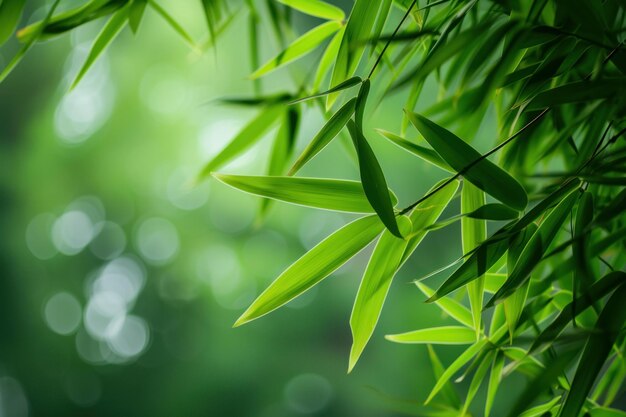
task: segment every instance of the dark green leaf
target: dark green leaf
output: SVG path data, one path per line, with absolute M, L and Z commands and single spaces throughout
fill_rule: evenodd
M 20 20 L 25 3 L 25 0 L 4 0 L 0 2 L 0 46 L 6 42 L 10 37 L 12 35 Z
M 138 29 L 144 13 L 147 4 L 147 0 L 132 0 L 129 10 L 129 25 L 134 34 Z
M 323 92 L 317 93 L 313 95 L 297 99 L 291 102 L 290 104 L 294 104 L 305 101 L 320 97 L 336 92 L 344 90 L 359 84 L 363 81 L 360 76 L 355 76 Z

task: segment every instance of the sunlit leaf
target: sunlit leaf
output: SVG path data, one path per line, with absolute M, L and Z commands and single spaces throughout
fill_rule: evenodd
M 339 30 L 342 26 L 341 22 L 332 21 L 320 25 L 307 32 L 291 43 L 288 47 L 275 57 L 270 60 L 250 75 L 250 78 L 255 79 L 267 74 L 301 57 L 310 52 L 320 44 L 324 40 Z
M 490 195 L 513 208 L 522 211 L 527 205 L 527 196 L 525 191 L 519 183 L 505 171 L 486 159 L 481 159 L 482 155 L 464 141 L 449 131 L 416 113 L 407 112 L 410 121 L 444 160 L 453 168 L 473 184 Z
M 476 339 L 473 329 L 460 326 L 443 326 L 441 327 L 427 328 L 399 334 L 387 335 L 384 337 L 388 340 L 399 343 L 420 344 L 447 344 L 451 345 L 468 344 L 474 343 Z
M 278 308 L 314 286 L 333 272 L 355 255 L 374 239 L 385 227 L 376 216 L 368 216 L 356 220 L 333 233 L 304 255 L 282 273 L 251 305 L 236 322 L 234 326 L 239 326 L 262 316 Z
M 381 129 L 377 129 L 375 130 L 384 137 L 400 147 L 417 156 L 425 161 L 430 163 L 440 168 L 452 173 L 456 172 L 442 159 L 436 151 L 416 144 L 410 141 L 392 133 Z
M 177 22 L 175 18 L 154 0 L 147 0 L 152 9 L 166 21 L 174 31 L 180 35 L 188 44 L 192 48 L 197 51 L 198 46 L 192 37 L 185 29 L 181 24 Z
M 345 32 L 345 25 L 336 33 L 328 44 L 319 62 L 314 81 L 312 85 L 312 90 L 317 92 L 332 66 L 338 53 L 342 38 Z
M 306 14 L 324 19 L 335 20 L 341 21 L 345 19 L 345 14 L 340 8 L 320 0 L 277 0 L 277 1 Z
M 473 318 L 469 309 L 457 301 L 450 297 L 445 297 L 437 300 L 434 303 L 444 311 L 448 315 L 460 323 L 470 328 L 474 328 Z M 428 297 L 430 297 L 436 292 L 421 282 L 416 282 L 417 287 Z
M 323 92 L 318 93 L 310 96 L 304 97 L 293 101 L 289 104 L 295 104 L 300 102 L 305 101 L 324 96 L 329 94 L 347 89 L 357 85 L 363 82 L 362 78 L 358 76 L 355 76 Z
M 290 203 L 329 210 L 362 213 L 370 213 L 374 211 L 367 199 L 360 182 L 354 181 L 331 179 L 271 176 L 251 176 L 219 174 L 215 173 L 215 177 L 226 184 L 243 191 L 260 196 Z M 395 201 L 395 197 L 391 197 L 391 201 Z

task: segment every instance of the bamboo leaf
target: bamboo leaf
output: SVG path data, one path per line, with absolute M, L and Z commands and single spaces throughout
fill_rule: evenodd
M 129 7 L 129 25 L 133 33 L 137 32 L 141 21 L 143 17 L 145 9 L 147 5 L 147 0 L 132 0 L 132 1 Z
M 199 176 L 199 178 L 203 178 L 241 154 L 258 141 L 270 128 L 281 115 L 283 109 L 278 105 L 274 105 L 266 108 L 255 118 L 251 121 L 234 137 L 230 143 L 209 162 L 205 166 Z
M 367 199 L 360 182 L 354 181 L 331 179 L 271 176 L 249 176 L 220 174 L 214 173 L 215 178 L 234 188 L 256 195 L 294 204 L 331 210 L 359 213 L 373 213 L 374 211 Z
M 488 303 L 487 307 L 491 306 L 509 296 L 527 280 L 529 275 L 539 262 L 569 214 L 579 196 L 577 191 L 573 191 L 560 203 L 556 206 L 532 236 L 522 251 L 513 269 L 510 273 L 508 279 Z
M 391 234 L 388 230 L 385 230 L 378 242 L 371 256 L 359 287 L 351 315 L 350 320 L 353 342 L 351 348 L 348 371 L 352 370 L 372 335 L 379 318 L 393 278 L 401 264 L 402 258 L 408 242 Z M 412 226 L 408 217 L 402 216 L 398 218 L 398 227 L 404 235 L 409 234 Z
M 493 357 L 497 355 L 495 350 L 490 350 L 481 360 L 471 381 L 466 396 L 460 415 L 465 416 L 470 405 L 483 382 L 491 364 Z
M 173 16 L 169 14 L 166 10 L 157 3 L 156 0 L 147 0 L 154 11 L 158 14 L 171 26 L 173 30 L 181 36 L 189 45 L 192 49 L 196 50 L 200 49 L 196 43 L 189 33 L 175 20 Z
M 6 42 L 11 37 L 20 20 L 25 3 L 25 0 L 3 0 L 0 4 L 0 46 Z
M 569 103 L 586 102 L 593 100 L 613 97 L 626 88 L 626 78 L 617 78 L 613 79 L 608 79 L 588 80 L 575 82 L 553 88 L 542 92 L 535 96 L 527 106 L 527 110 L 537 110 Z
M 438 327 L 422 329 L 400 334 L 386 335 L 386 339 L 397 343 L 420 344 L 462 345 L 465 344 L 471 344 L 476 341 L 474 330 L 461 326 L 443 326 Z
M 615 290 L 600 313 L 593 332 L 589 336 L 572 383 L 561 410 L 560 417 L 577 417 L 582 407 L 616 340 L 626 320 L 626 310 L 623 303 L 626 298 L 626 286 L 622 285 Z
M 382 170 L 374 153 L 359 128 L 350 119 L 348 126 L 358 157 L 361 180 L 366 195 L 370 203 L 388 230 L 397 237 L 402 237 L 397 225 L 392 203 L 388 195 L 386 181 Z
M 473 219 L 477 219 L 499 221 L 510 220 L 518 218 L 519 212 L 508 207 L 508 206 L 496 203 L 489 203 L 482 206 L 465 215 L 467 217 Z
M 317 91 L 322 83 L 334 62 L 339 50 L 340 45 L 345 31 L 345 25 L 332 38 L 325 50 L 319 62 L 312 88 L 313 91 Z
M 349 101 L 336 112 L 310 142 L 298 158 L 290 170 L 288 175 L 293 175 L 298 171 L 311 159 L 329 144 L 339 133 L 348 122 L 355 110 L 355 105 L 356 99 L 354 98 Z
M 461 221 L 461 225 L 462 245 L 463 253 L 468 253 L 480 245 L 486 238 L 486 221 L 474 219 L 465 216 Z M 473 324 L 476 334 L 476 338 L 479 338 L 482 328 L 482 324 L 481 320 L 483 297 L 484 279 L 482 275 L 468 283 L 467 287 L 471 310 L 473 318 Z M 464 183 L 461 193 L 461 212 L 472 212 L 484 206 L 486 200 L 483 192 L 470 183 Z
M 356 220 L 352 222 L 333 233 L 304 255 L 282 273 L 251 305 L 236 322 L 234 326 L 239 326 L 262 316 L 278 308 L 306 291 L 328 276 L 355 255 L 374 239 L 385 227 L 376 216 L 368 216 Z
M 454 388 L 450 382 L 445 383 L 440 392 L 442 397 L 446 403 L 455 409 L 459 408 L 461 404 L 457 394 Z M 436 353 L 432 345 L 427 345 L 428 352 L 429 356 L 429 361 L 432 367 L 435 380 L 439 380 L 443 374 L 445 370 Z
M 327 38 L 336 32 L 342 27 L 341 23 L 334 21 L 330 21 L 322 24 L 312 29 L 301 36 L 291 43 L 288 47 L 275 57 L 271 59 L 250 75 L 250 79 L 255 79 L 265 75 L 309 53 Z
M 85 61 L 71 85 L 72 90 L 81 80 L 91 66 L 115 38 L 124 27 L 128 21 L 128 8 L 125 7 L 115 12 L 108 21 L 97 36 Z
M 305 101 L 324 96 L 329 94 L 347 89 L 357 85 L 363 82 L 362 78 L 358 76 L 355 76 L 323 92 L 317 93 L 313 95 L 297 99 L 291 102 L 290 104 L 294 104 Z
M 345 19 L 345 14 L 340 8 L 320 0 L 277 0 L 281 3 L 306 14 L 324 19 L 341 21 Z
M 626 412 L 618 409 L 602 407 L 597 407 L 589 410 L 588 415 L 591 417 L 626 417 Z
M 416 144 L 390 132 L 380 129 L 376 129 L 377 132 L 390 141 L 400 147 L 426 161 L 442 169 L 455 174 L 455 170 L 451 168 L 436 151 Z
M 488 385 L 485 407 L 485 417 L 489 417 L 495 398 L 497 391 L 502 379 L 502 373 L 504 362 L 504 356 L 501 352 L 497 352 L 494 358 L 489 378 Z
M 435 301 L 435 304 L 439 307 L 448 315 L 460 323 L 470 328 L 474 327 L 472 314 L 471 314 L 470 310 L 460 303 L 452 298 L 448 297 L 444 297 Z M 435 291 L 424 284 L 420 282 L 416 282 L 417 286 L 424 295 L 431 297 Z
M 526 207 L 528 199 L 525 191 L 521 185 L 505 171 L 486 159 L 481 159 L 482 155 L 464 141 L 449 131 L 441 127 L 419 114 L 407 112 L 410 121 L 444 160 L 453 168 L 460 173 L 470 182 L 480 189 L 514 209 L 522 210 Z

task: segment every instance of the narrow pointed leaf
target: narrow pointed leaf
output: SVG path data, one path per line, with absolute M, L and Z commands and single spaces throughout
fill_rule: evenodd
M 182 37 L 194 50 L 198 48 L 195 41 L 187 31 L 178 23 L 174 17 L 170 14 L 154 0 L 148 0 L 149 3 L 153 10 L 158 14 L 170 25 L 172 29 Z
M 328 276 L 360 251 L 374 239 L 385 227 L 376 216 L 367 216 L 352 222 L 333 233 L 304 255 L 282 273 L 252 304 L 234 324 L 238 326 L 260 317 L 278 308 L 306 291 Z
M 380 129 L 376 129 L 377 132 L 390 141 L 400 147 L 426 161 L 440 168 L 452 173 L 456 172 L 451 168 L 436 151 L 416 144 L 390 132 Z
M 469 309 L 457 301 L 450 297 L 444 297 L 435 301 L 435 304 L 439 307 L 448 315 L 460 323 L 470 328 L 474 327 L 472 314 Z M 417 286 L 424 295 L 431 297 L 435 291 L 424 284 L 420 282 L 416 282 Z
M 345 25 L 336 33 L 328 44 L 319 62 L 312 88 L 313 91 L 317 91 L 320 87 L 330 69 L 334 63 L 340 47 L 341 41 L 345 32 Z
M 528 199 L 525 191 L 521 185 L 505 171 L 486 159 L 481 159 L 482 155 L 464 141 L 449 131 L 416 113 L 407 112 L 410 121 L 446 162 L 469 181 L 477 187 L 514 209 L 522 210 L 526 207 Z
M 461 404 L 458 396 L 453 386 L 450 382 L 446 382 L 440 391 L 440 395 L 447 404 L 453 408 L 458 409 Z M 432 367 L 435 380 L 439 380 L 443 374 L 445 370 L 434 349 L 431 345 L 427 345 L 428 352 L 430 365 Z
M 577 417 L 591 389 L 624 325 L 626 318 L 626 308 L 624 308 L 624 300 L 626 300 L 626 285 L 621 285 L 610 297 L 599 316 L 594 329 L 595 331 L 591 333 L 586 344 L 570 389 L 561 410 L 560 417 Z
M 344 90 L 350 88 L 359 84 L 364 81 L 359 76 L 355 76 L 323 92 L 318 93 L 307 97 L 300 98 L 291 102 L 290 104 L 294 104 L 305 101 L 320 97 L 336 92 Z
M 474 330 L 469 328 L 460 326 L 442 326 L 417 330 L 405 333 L 389 335 L 385 336 L 386 339 L 397 343 L 420 344 L 431 344 L 454 345 L 473 344 L 476 340 Z
M 345 19 L 345 14 L 340 8 L 320 0 L 278 0 L 279 2 L 306 14 L 324 19 L 341 21 Z
M 460 415 L 465 416 L 470 405 L 473 400 L 486 376 L 492 361 L 493 357 L 496 356 L 496 351 L 490 349 L 482 359 L 472 378 Z
M 133 0 L 129 7 L 129 25 L 134 34 L 137 32 L 141 21 L 143 17 L 145 9 L 147 5 L 147 0 Z
M 342 25 L 338 22 L 332 21 L 320 25 L 307 32 L 290 44 L 286 49 L 263 65 L 252 74 L 250 78 L 255 79 L 267 74 L 309 53 L 327 38 L 339 30 Z
M 329 144 L 339 133 L 348 122 L 352 116 L 355 110 L 355 105 L 356 99 L 353 98 L 341 107 L 328 121 L 305 148 L 290 170 L 288 175 L 293 175 L 298 171 L 311 159 Z
M 124 7 L 113 14 L 97 36 L 85 61 L 71 85 L 73 89 L 80 81 L 92 65 L 103 52 L 106 48 L 115 38 L 124 27 L 128 21 L 128 8 Z
M 254 144 L 265 134 L 281 115 L 283 110 L 280 105 L 275 105 L 266 108 L 255 118 L 244 127 L 221 152 L 218 153 L 203 169 L 199 178 L 205 177 L 215 170 L 219 168 L 244 152 Z
M 361 180 L 366 195 L 368 199 L 383 223 L 391 233 L 398 237 L 402 237 L 397 225 L 392 203 L 390 199 L 386 182 L 383 172 L 373 151 L 362 133 L 352 121 L 348 121 L 348 126 L 358 157 Z
M 401 264 L 402 258 L 408 242 L 391 234 L 387 229 L 378 241 L 370 259 L 360 284 L 350 318 L 350 324 L 353 340 L 351 348 L 348 371 L 349 373 L 353 368 L 374 331 L 380 315 L 393 278 Z M 407 217 L 402 216 L 398 218 L 398 226 L 405 235 L 411 231 L 411 222 Z
M 621 91 L 623 92 L 626 88 L 626 78 L 621 78 L 612 79 L 604 79 L 579 81 L 564 85 L 559 86 L 542 92 L 533 98 L 526 108 L 529 110 L 538 110 L 549 107 L 570 103 L 582 102 L 613 97 Z
M 467 214 L 466 216 L 473 219 L 477 219 L 498 221 L 511 220 L 515 219 L 519 217 L 519 212 L 508 207 L 504 205 L 496 203 L 489 203 L 482 206 Z
M 374 212 L 363 190 L 361 183 L 357 181 L 331 179 L 272 176 L 248 176 L 219 174 L 215 173 L 215 177 L 226 184 L 238 189 L 255 195 L 295 204 L 329 210 L 359 213 L 370 213 Z
M 504 364 L 504 355 L 499 351 L 494 357 L 489 378 L 487 392 L 485 407 L 485 417 L 489 417 L 495 398 L 497 391 L 502 379 L 502 372 Z

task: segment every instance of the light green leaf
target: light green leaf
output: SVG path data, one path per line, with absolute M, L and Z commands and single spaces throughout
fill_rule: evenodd
M 299 170 L 311 159 L 329 144 L 339 133 L 351 118 L 355 110 L 355 106 L 356 98 L 353 98 L 341 107 L 328 121 L 305 148 L 292 167 L 289 171 L 288 175 L 293 175 Z
M 319 0 L 277 0 L 277 1 L 306 14 L 324 19 L 341 21 L 345 19 L 345 15 L 342 9 L 335 6 Z
M 324 40 L 339 30 L 342 26 L 341 22 L 331 21 L 320 25 L 312 29 L 301 36 L 289 45 L 286 49 L 263 65 L 250 76 L 251 79 L 255 79 L 267 74 L 309 53 Z
M 372 254 L 360 284 L 351 315 L 350 320 L 353 342 L 351 348 L 348 371 L 352 370 L 372 335 L 379 318 L 393 278 L 399 268 L 408 242 L 391 234 L 388 230 L 385 229 Z M 409 219 L 405 216 L 400 216 L 398 220 L 398 225 L 403 235 L 410 233 L 412 225 Z
M 486 306 L 491 306 L 509 296 L 527 280 L 531 272 L 540 261 L 543 255 L 556 235 L 569 214 L 579 196 L 576 190 L 571 193 L 553 209 L 549 216 L 544 220 L 537 230 L 532 236 L 522 251 L 516 263 L 507 280 L 504 284 L 492 298 Z
M 497 391 L 502 379 L 502 373 L 504 362 L 504 356 L 501 352 L 497 352 L 494 358 L 489 378 L 488 385 L 485 407 L 485 417 L 489 417 L 495 398 Z
M 438 327 L 422 329 L 400 334 L 388 335 L 385 336 L 386 339 L 397 343 L 418 344 L 431 344 L 454 345 L 473 344 L 476 340 L 474 330 L 461 326 L 443 326 Z
M 591 417 L 626 417 L 626 412 L 618 409 L 602 407 L 597 407 L 589 410 L 588 415 Z
M 461 221 L 462 247 L 464 253 L 468 253 L 480 245 L 486 238 L 486 221 L 464 217 Z M 476 339 L 481 335 L 482 325 L 481 319 L 482 311 L 484 280 L 482 275 L 467 284 L 468 295 L 473 319 L 473 324 L 476 334 Z M 470 183 L 464 182 L 461 194 L 461 213 L 472 212 L 485 205 L 486 200 L 484 192 L 483 192 Z
M 548 402 L 531 408 L 527 410 L 520 414 L 520 417 L 537 417 L 546 416 L 547 411 L 548 412 L 555 406 L 560 402 L 561 396 L 559 395 L 554 398 Z
M 148 0 L 132 0 L 129 10 L 129 25 L 134 34 L 138 29 L 144 13 Z
M 319 62 L 314 81 L 312 86 L 312 90 L 315 91 L 319 89 L 329 70 L 334 63 L 338 53 L 342 38 L 345 32 L 345 25 L 332 38 L 325 50 Z
M 410 121 L 444 160 L 453 168 L 474 185 L 514 209 L 522 210 L 526 207 L 528 200 L 525 190 L 518 182 L 505 171 L 486 159 L 481 159 L 482 155 L 464 141 L 449 131 L 416 113 L 407 112 Z
M 470 405 L 483 382 L 486 376 L 492 361 L 492 358 L 497 355 L 495 350 L 490 350 L 482 359 L 472 378 L 460 415 L 465 416 Z
M 417 156 L 425 161 L 430 163 L 442 169 L 455 174 L 455 170 L 451 168 L 436 151 L 416 144 L 410 141 L 392 133 L 381 129 L 376 129 L 376 131 L 384 137 L 400 147 Z
M 358 157 L 361 180 L 366 195 L 370 203 L 387 228 L 393 234 L 398 237 L 402 237 L 397 225 L 392 203 L 389 197 L 387 184 L 382 170 L 374 153 L 361 131 L 350 119 L 348 126 Z
M 626 285 L 622 285 L 615 290 L 600 313 L 593 332 L 589 336 L 572 383 L 561 410 L 560 417 L 577 417 L 591 389 L 624 325 L 626 318 L 626 308 L 624 308 L 624 300 L 626 300 Z
M 124 7 L 115 12 L 108 21 L 97 36 L 85 61 L 71 85 L 72 90 L 81 80 L 91 66 L 107 47 L 115 38 L 124 27 L 128 21 L 128 8 Z
M 277 105 L 273 105 L 266 108 L 254 119 L 245 126 L 222 151 L 206 164 L 198 178 L 203 178 L 241 154 L 259 140 L 270 128 L 281 115 L 283 110 L 281 106 Z
M 488 341 L 487 339 L 481 339 L 467 349 L 448 367 L 437 381 L 424 404 L 428 404 L 434 397 L 457 372 L 481 351 Z M 471 337 L 473 342 L 475 338 L 474 330 L 465 328 L 465 332 L 469 332 L 466 337 Z
M 435 304 L 451 317 L 460 323 L 470 328 L 474 327 L 472 314 L 466 307 L 457 301 L 450 297 L 445 297 L 435 301 Z M 416 282 L 417 286 L 424 295 L 431 297 L 435 291 L 421 282 Z
M 200 49 L 199 47 L 189 33 L 184 29 L 182 25 L 177 22 L 172 15 L 171 15 L 162 7 L 154 0 L 148 0 L 150 5 L 156 13 L 160 15 L 172 28 L 175 31 L 185 40 L 194 51 L 198 52 Z
M 323 92 L 318 93 L 313 95 L 297 99 L 291 102 L 290 104 L 294 104 L 305 101 L 324 96 L 329 94 L 347 89 L 357 85 L 363 82 L 362 78 L 358 76 L 355 76 Z
M 10 37 L 12 35 L 20 20 L 25 3 L 25 0 L 2 0 L 0 3 L 0 46 L 6 42 Z
M 280 176 L 249 176 L 220 174 L 216 173 L 212 175 L 226 184 L 238 189 L 255 195 L 304 206 L 320 208 L 328 210 L 361 213 L 370 213 L 374 211 L 367 199 L 360 182 L 345 180 Z M 394 195 L 393 201 L 397 200 Z
M 352 222 L 333 233 L 304 255 L 282 273 L 251 305 L 236 322 L 234 326 L 239 326 L 262 316 L 278 308 L 306 291 L 328 276 L 355 255 L 374 239 L 385 227 L 376 216 L 367 216 Z

